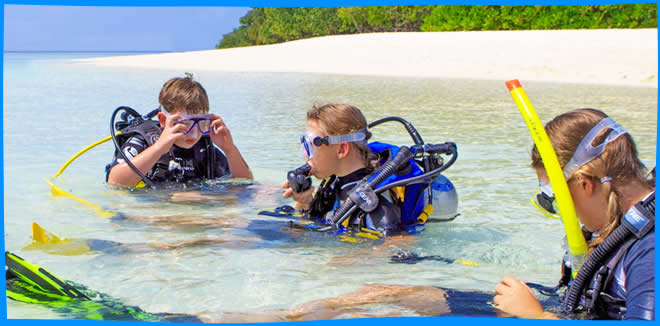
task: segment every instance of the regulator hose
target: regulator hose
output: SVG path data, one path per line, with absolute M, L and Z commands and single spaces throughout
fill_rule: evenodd
M 154 183 L 150 180 L 132 163 L 121 149 L 115 134 L 115 119 L 118 113 L 122 111 L 125 111 L 137 119 L 142 119 L 141 115 L 138 112 L 131 108 L 126 106 L 121 106 L 113 111 L 110 122 L 110 131 L 114 145 L 116 150 L 121 156 L 130 168 L 141 178 L 143 182 L 151 187 L 155 187 Z M 124 115 L 122 118 L 126 118 Z
M 409 159 L 413 157 L 413 154 L 408 147 L 402 146 L 394 158 L 383 165 L 374 178 L 367 182 L 372 189 L 375 187 L 388 177 L 395 173 L 399 169 L 402 164 L 406 163 Z M 346 203 L 333 214 L 330 224 L 338 228 L 340 224 L 354 212 L 357 207 L 349 197 Z

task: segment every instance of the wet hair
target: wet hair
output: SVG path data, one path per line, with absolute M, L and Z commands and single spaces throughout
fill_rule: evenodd
M 327 104 L 319 106 L 315 105 L 307 112 L 307 120 L 318 120 L 321 131 L 328 136 L 344 135 L 354 133 L 362 129 L 366 130 L 366 140 L 370 139 L 372 135 L 367 129 L 367 123 L 366 119 L 362 113 L 357 107 L 347 104 Z M 377 156 L 371 152 L 370 148 L 365 144 L 352 142 L 348 144 L 358 152 L 370 171 L 377 169 L 379 165 Z
M 194 114 L 203 114 L 209 112 L 209 103 L 207 93 L 200 83 L 194 80 L 192 73 L 185 73 L 185 77 L 176 77 L 169 80 L 163 85 L 159 95 L 159 103 L 167 112 L 171 113 L 178 108 L 184 107 L 185 113 Z
M 620 224 L 620 219 L 625 213 L 622 203 L 624 199 L 620 190 L 624 185 L 635 184 L 652 189 L 655 183 L 654 176 L 652 180 L 647 179 L 646 166 L 640 161 L 634 140 L 630 134 L 626 133 L 606 145 L 601 155 L 576 170 L 567 178 L 567 182 L 575 181 L 578 174 L 600 183 L 600 178 L 609 177 L 613 180 L 601 184 L 605 198 L 608 203 L 607 212 L 609 219 L 607 224 L 600 231 L 600 235 L 589 242 L 588 255 Z M 552 143 L 562 169 L 572 157 L 583 138 L 598 122 L 607 117 L 604 112 L 594 109 L 579 109 L 559 115 L 545 125 L 545 129 Z M 536 169 L 544 167 L 538 149 L 534 146 L 531 153 L 532 167 Z M 595 147 L 604 142 L 611 129 L 606 129 L 599 134 L 591 145 Z

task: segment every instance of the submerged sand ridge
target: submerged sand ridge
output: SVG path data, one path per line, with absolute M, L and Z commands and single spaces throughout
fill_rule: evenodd
M 604 30 L 498 31 L 464 32 L 377 33 L 329 36 L 269 45 L 217 50 L 81 59 L 75 62 L 105 66 L 119 66 L 187 71 L 268 72 L 290 72 L 356 75 L 505 80 L 516 78 L 523 80 L 657 87 L 658 63 L 657 29 L 635 29 L 617 30 Z

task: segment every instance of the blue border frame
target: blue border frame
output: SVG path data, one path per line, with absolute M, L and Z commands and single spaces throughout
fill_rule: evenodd
M 315 0 L 193 0 L 140 0 L 136 1 L 126 0 L 68 0 L 64 1 L 50 0 L 9 0 L 2 3 L 7 4 L 46 5 L 91 6 L 124 6 L 128 7 L 173 6 L 216 6 L 265 7 L 321 7 L 344 6 L 370 6 L 393 5 L 432 5 L 436 4 L 459 5 L 596 5 L 619 4 L 654 3 L 654 1 L 632 0 L 596 0 L 592 1 L 584 0 L 484 0 L 401 0 L 396 1 L 390 0 L 329 0 L 325 1 Z
M 597 0 L 593 1 L 575 0 L 560 1 L 556 0 L 493 0 L 489 1 L 471 0 L 440 0 L 436 1 L 420 0 L 349 0 L 345 1 L 333 0 L 329 1 L 309 0 L 224 0 L 220 1 L 206 0 L 141 0 L 137 1 L 125 0 L 112 1 L 106 0 L 69 0 L 65 1 L 49 0 L 7 0 L 1 4 L 46 5 L 94 6 L 114 6 L 141 7 L 158 6 L 162 7 L 175 6 L 199 6 L 282 7 L 364 6 L 391 5 L 457 4 L 468 5 L 574 5 L 657 3 L 657 1 L 613 0 Z M 396 325 L 412 323 L 419 325 L 435 325 L 443 323 L 481 324 L 485 322 L 499 325 L 526 324 L 541 325 L 558 322 L 547 320 L 526 320 L 477 317 L 392 317 L 386 318 L 354 319 L 322 321 L 297 322 L 296 324 L 309 326 L 334 324 L 349 325 Z M 122 326 L 132 325 L 139 326 L 144 326 L 144 322 L 99 321 L 83 320 L 47 320 L 48 325 L 60 325 L 107 326 L 111 325 Z M 11 319 L 7 321 L 7 299 L 5 295 L 0 309 L 0 314 L 6 321 L 7 325 L 43 325 L 44 320 Z M 0 150 L 4 147 L 4 114 L 0 126 Z M 0 180 L 0 193 L 4 199 L 4 173 L 0 173 Z M 4 149 L 0 154 L 0 166 L 4 172 Z M 4 32 L 0 36 L 0 46 L 4 52 Z M 2 6 L 0 18 L 4 27 L 4 6 Z M 656 166 L 657 164 L 657 145 L 660 139 L 656 131 Z M 561 323 L 584 323 L 584 321 L 561 321 Z M 597 325 L 604 325 L 605 321 L 593 321 Z M 4 93 L 4 79 L 3 86 L 0 90 L 0 97 Z M 4 222 L 4 205 L 2 204 L 1 211 Z M 655 287 L 657 292 L 659 282 L 657 277 Z M 264 325 L 277 325 L 281 323 L 264 323 Z M 658 256 L 656 252 L 656 271 L 658 264 Z M 6 283 L 1 287 L 6 293 Z M 1 229 L 4 235 L 4 223 L 2 224 Z M 0 67 L 0 72 L 4 73 L 4 67 Z M 5 245 L 3 240 L 1 245 L 3 250 Z M 656 312 L 659 305 L 656 299 Z M 660 97 L 660 86 L 657 93 Z M 646 321 L 643 325 L 650 325 Z M 659 182 L 656 180 L 656 189 Z

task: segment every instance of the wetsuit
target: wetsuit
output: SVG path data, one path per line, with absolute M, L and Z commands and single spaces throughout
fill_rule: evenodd
M 320 220 L 326 224 L 328 219 L 347 199 L 351 191 L 357 184 L 360 180 L 369 175 L 369 170 L 366 168 L 362 168 L 342 177 L 332 176 L 324 181 L 315 195 L 310 206 L 309 216 Z M 401 223 L 400 208 L 392 203 L 387 195 L 378 195 L 379 203 L 376 209 L 371 212 L 367 213 L 359 211 L 349 218 L 349 226 L 358 230 L 363 227 L 380 232 L 385 236 L 405 230 L 405 226 Z
M 208 177 L 217 178 L 229 175 L 230 171 L 226 157 L 220 150 L 211 145 L 209 137 L 204 137 L 189 149 L 183 149 L 173 144 L 169 151 L 161 157 L 151 170 L 145 176 L 154 182 L 180 182 L 199 181 Z M 131 137 L 123 144 L 121 149 L 130 160 L 151 145 L 139 134 Z M 120 154 L 115 153 L 112 163 L 106 167 L 106 181 L 112 167 L 124 161 Z M 209 157 L 207 148 L 215 148 L 215 167 L 213 172 L 209 165 L 211 161 Z
M 602 303 L 606 306 L 607 319 L 648 320 L 654 320 L 654 255 L 655 235 L 653 231 L 634 243 L 614 269 L 613 280 L 606 292 L 616 298 L 625 301 L 625 310 L 623 311 L 615 304 Z
M 639 240 L 633 237 L 628 241 L 624 242 L 613 254 L 604 261 L 601 267 L 606 266 L 611 272 L 604 274 L 604 291 L 594 290 L 595 276 L 591 284 L 587 286 L 587 294 L 592 297 L 594 292 L 600 293 L 595 303 L 592 318 L 603 319 L 648 320 L 654 320 L 654 286 L 655 282 L 654 269 L 655 235 L 653 228 Z M 644 199 L 654 201 L 654 192 Z M 653 208 L 650 214 L 655 215 Z

